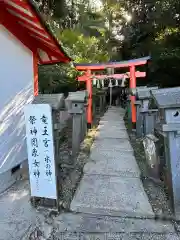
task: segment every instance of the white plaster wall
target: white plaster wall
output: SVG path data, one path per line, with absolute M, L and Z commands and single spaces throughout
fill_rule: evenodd
M 28 49 L 18 40 L 0 24 L 0 173 L 4 172 L 9 169 L 15 166 L 21 162 L 27 159 L 27 153 L 25 137 L 24 108 L 24 105 L 32 101 L 33 97 L 33 57 L 32 52 Z

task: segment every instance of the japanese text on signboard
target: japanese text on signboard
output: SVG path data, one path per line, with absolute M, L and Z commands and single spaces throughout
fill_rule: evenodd
M 51 109 L 49 105 L 45 104 L 33 104 L 35 105 L 30 105 L 26 107 L 25 111 L 26 125 L 26 131 L 28 154 L 28 158 L 30 173 L 31 193 L 35 194 L 40 197 L 50 197 L 55 198 L 56 193 L 56 183 L 55 170 L 54 147 L 53 141 L 52 122 Z

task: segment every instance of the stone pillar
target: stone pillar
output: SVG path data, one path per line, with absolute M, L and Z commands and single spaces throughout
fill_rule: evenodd
M 73 109 L 68 112 L 72 115 L 73 121 L 73 126 L 72 130 L 73 128 L 72 137 L 72 156 L 73 158 L 76 157 L 79 151 L 80 147 L 82 132 L 82 119 L 83 111 L 77 107 L 75 110 L 75 108 L 71 108 Z

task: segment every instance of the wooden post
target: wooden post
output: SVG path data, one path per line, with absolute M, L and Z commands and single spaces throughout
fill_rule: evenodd
M 90 128 L 91 128 L 92 122 L 92 87 L 91 74 L 91 70 L 87 70 L 86 75 L 86 88 L 88 92 L 88 101 L 87 116 L 87 127 Z
M 132 96 L 130 97 L 131 101 L 131 106 L 132 122 L 132 128 L 135 128 L 136 124 L 136 113 L 135 100 L 135 96 Z M 136 88 L 136 79 L 135 70 L 135 66 L 130 66 L 130 88 L 131 90 Z

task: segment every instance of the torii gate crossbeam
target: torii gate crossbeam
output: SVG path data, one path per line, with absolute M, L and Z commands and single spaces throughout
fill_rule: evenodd
M 124 73 L 126 74 L 122 73 L 124 74 L 120 74 L 104 75 L 92 75 L 91 79 L 93 80 L 93 76 L 94 77 L 98 79 L 113 78 L 120 79 L 124 77 L 127 78 L 129 78 L 130 73 Z M 136 78 L 139 77 L 146 77 L 146 72 L 135 72 Z M 78 76 L 78 81 L 86 81 L 86 75 L 84 75 L 79 77 Z

